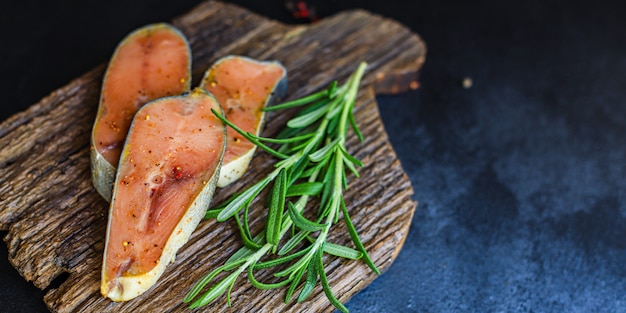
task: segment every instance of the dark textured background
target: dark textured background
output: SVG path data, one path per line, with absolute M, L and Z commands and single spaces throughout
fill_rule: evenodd
M 353 312 L 626 312 L 626 1 L 485 1 L 471 4 L 466 1 L 415 0 L 354 1 L 320 0 L 311 2 L 320 17 L 355 6 L 396 19 L 422 36 L 430 49 L 421 76 L 421 88 L 408 94 L 378 98 L 380 110 L 393 144 L 415 188 L 415 199 L 420 202 L 406 244 L 392 268 L 346 305 Z M 55 7 L 50 0 L 3 3 L 0 13 L 0 121 L 23 109 L 70 80 L 107 61 L 117 42 L 131 30 L 146 23 L 168 20 L 191 9 L 197 1 L 110 1 L 87 4 L 83 1 L 63 1 Z M 0 243 L 0 312 L 45 312 L 41 292 L 23 280 L 7 262 L 6 245 Z M 284 1 L 232 1 L 266 16 L 292 23 L 296 22 L 285 9 Z M 461 79 L 471 77 L 474 85 L 469 89 L 462 88 Z

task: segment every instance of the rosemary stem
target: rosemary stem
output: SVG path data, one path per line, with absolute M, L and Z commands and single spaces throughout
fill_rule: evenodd
M 342 138 L 340 142 L 342 145 L 345 140 L 345 136 L 347 128 L 346 125 L 348 121 L 348 115 L 351 109 L 351 103 L 355 101 L 358 91 L 358 87 L 360 84 L 361 79 L 365 72 L 366 66 L 367 68 L 367 63 L 361 62 L 355 72 L 350 78 L 348 83 L 346 97 L 344 101 L 344 106 L 341 113 L 342 115 L 340 121 L 338 134 Z
M 331 207 L 324 223 L 325 227 L 321 230 L 319 236 L 314 240 L 313 247 L 307 255 L 306 257 L 310 259 L 310 258 L 314 256 L 316 251 L 322 247 L 323 243 L 327 241 L 328 234 L 333 224 L 336 215 L 338 214 L 341 207 L 341 203 L 340 202 L 342 197 L 341 190 L 333 190 L 333 195 L 331 201 L 328 205 Z M 342 182 L 342 178 L 341 171 L 343 166 L 341 162 L 343 160 L 341 153 L 337 151 L 335 155 L 336 159 L 335 165 L 336 167 L 335 174 L 333 178 L 335 180 L 335 184 L 340 186 Z

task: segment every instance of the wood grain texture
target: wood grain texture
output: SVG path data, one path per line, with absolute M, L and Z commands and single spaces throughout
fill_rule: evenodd
M 10 261 L 23 276 L 40 288 L 46 288 L 54 278 L 67 271 L 70 277 L 58 288 L 50 290 L 43 299 L 52 312 L 147 312 L 158 311 L 179 312 L 190 311 L 181 302 L 182 297 L 196 281 L 208 271 L 221 264 L 241 245 L 234 223 L 202 222 L 157 284 L 142 296 L 125 303 L 113 303 L 99 295 L 99 283 L 108 206 L 91 186 L 89 160 L 89 137 L 97 106 L 104 67 L 100 66 L 55 91 L 27 110 L 11 117 L 0 125 L 0 229 L 9 231 L 4 241 L 8 244 Z M 334 79 L 344 81 L 362 60 L 370 63 L 355 109 L 355 116 L 366 140 L 360 144 L 352 134 L 347 142 L 351 152 L 363 161 L 362 178 L 350 180 L 346 198 L 349 212 L 375 264 L 384 272 L 391 264 L 405 241 L 416 204 L 411 198 L 413 190 L 389 142 L 375 103 L 375 93 L 395 93 L 408 89 L 425 59 L 425 46 L 419 37 L 396 22 L 359 10 L 345 12 L 307 26 L 288 26 L 256 15 L 236 6 L 210 1 L 200 5 L 172 23 L 188 36 L 193 53 L 193 76 L 195 85 L 214 61 L 230 53 L 265 60 L 274 59 L 283 63 L 289 72 L 288 100 L 320 89 Z M 328 312 L 334 310 L 318 285 L 309 301 L 299 304 L 283 304 L 284 291 L 262 291 L 252 288 L 242 276 L 233 290 L 234 307 L 228 310 L 224 298 L 200 311 L 255 311 L 262 308 L 269 312 Z M 333 291 L 343 303 L 377 277 L 362 263 L 325 256 L 325 264 Z M 217 192 L 214 201 L 219 201 L 270 171 L 273 159 L 265 153 L 257 153 L 248 174 L 238 182 Z M 294 111 L 269 114 L 264 134 L 270 136 L 276 133 Z M 349 245 L 350 239 L 340 222 L 331 233 L 332 242 Z M 251 213 L 252 222 L 258 232 L 265 216 L 260 205 L 255 205 Z M 257 278 L 270 283 L 273 278 L 261 271 Z

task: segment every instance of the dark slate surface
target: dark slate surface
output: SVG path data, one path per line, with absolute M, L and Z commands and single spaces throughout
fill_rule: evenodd
M 464 1 L 414 0 L 358 1 L 310 1 L 321 17 L 348 8 L 360 7 L 397 19 L 424 37 L 430 51 L 421 78 L 421 88 L 401 96 L 379 97 L 380 110 L 392 142 L 415 189 L 415 199 L 420 201 L 406 245 L 390 270 L 346 304 L 352 312 L 626 312 L 626 204 L 626 3 L 622 1 L 485 1 L 476 5 Z M 0 15 L 0 71 L 2 75 L 0 87 L 0 119 L 4 119 L 91 68 L 106 61 L 118 40 L 133 28 L 149 22 L 167 20 L 188 10 L 199 1 L 133 1 L 124 10 L 120 0 L 90 7 L 78 1 L 69 1 L 63 8 L 44 1 L 23 1 L 4 5 Z M 0 312 L 45 312 L 41 292 L 24 281 L 7 261 L 5 244 L 0 244 Z M 284 1 L 232 1 L 269 17 L 295 23 L 284 8 Z M 473 80 L 472 88 L 464 89 L 460 82 L 467 76 Z M 42 50 L 51 54 L 42 58 Z

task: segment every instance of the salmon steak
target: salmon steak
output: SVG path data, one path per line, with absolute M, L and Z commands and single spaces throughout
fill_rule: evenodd
M 287 70 L 277 61 L 267 61 L 263 62 L 240 56 L 228 56 L 217 61 L 205 74 L 200 86 L 216 96 L 224 111 L 226 119 L 243 130 L 256 135 L 260 135 L 265 115 L 263 109 L 282 97 L 286 93 L 287 85 Z M 237 180 L 245 173 L 254 154 L 256 146 L 232 129 L 227 128 L 227 146 L 217 187 L 224 187 Z
M 198 88 L 185 95 L 161 98 L 147 104 L 137 112 L 131 124 L 118 166 L 109 213 L 102 271 L 101 294 L 115 301 L 124 301 L 134 298 L 149 289 L 163 273 L 168 263 L 173 262 L 177 251 L 185 243 L 204 215 L 213 195 L 225 149 L 226 127 L 210 110 L 221 111 L 218 101 L 203 89 Z
M 111 198 L 112 185 L 122 149 L 132 120 L 137 111 L 147 102 L 161 97 L 178 95 L 189 91 L 191 78 L 191 52 L 187 40 L 183 34 L 171 25 L 160 23 L 145 26 L 129 34 L 117 47 L 109 63 L 102 85 L 99 107 L 92 131 L 90 151 L 93 183 L 96 190 L 109 202 Z

